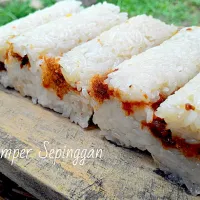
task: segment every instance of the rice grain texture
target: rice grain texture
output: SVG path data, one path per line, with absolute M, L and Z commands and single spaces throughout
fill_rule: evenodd
M 42 106 L 50 108 L 66 117 L 70 117 L 71 121 L 78 123 L 83 127 L 86 127 L 92 113 L 91 107 L 89 105 L 87 100 L 80 96 L 76 90 L 68 85 L 65 80 L 61 71 L 60 67 L 57 63 L 57 57 L 62 55 L 78 45 L 88 41 L 94 38 L 104 31 L 108 30 L 115 25 L 119 24 L 127 20 L 127 13 L 120 13 L 119 7 L 105 2 L 104 3 L 95 5 L 83 10 L 79 14 L 72 16 L 64 17 L 41 26 L 31 31 L 25 33 L 11 40 L 11 44 L 6 62 L 7 66 L 9 80 L 14 88 L 23 95 L 32 97 L 33 102 L 41 104 Z
M 110 72 L 114 70 L 116 66 L 125 60 L 130 58 L 134 55 L 138 54 L 153 46 L 155 46 L 161 43 L 165 40 L 169 38 L 176 33 L 177 29 L 174 25 L 168 25 L 164 23 L 159 20 L 153 18 L 150 16 L 142 15 L 134 17 L 119 25 L 114 27 L 109 30 L 104 32 L 99 36 L 92 40 L 88 42 L 76 47 L 70 51 L 65 54 L 61 56 L 57 62 L 62 68 L 62 72 L 66 81 L 72 88 L 76 89 L 79 94 L 81 98 L 88 102 L 88 104 L 91 108 L 92 112 L 90 113 L 91 117 L 94 109 L 95 105 L 90 96 L 92 96 L 92 90 L 90 85 L 95 76 L 100 78 L 95 80 L 95 84 L 93 88 L 101 88 L 98 94 L 99 98 L 106 98 L 109 96 L 106 92 L 106 85 L 101 85 L 101 80 Z
M 98 124 L 98 125 L 105 134 L 105 136 L 126 146 L 137 147 L 141 149 L 146 149 L 148 145 L 151 145 L 151 136 L 146 128 L 144 128 L 142 122 L 151 123 L 153 119 L 156 110 L 160 103 L 164 101 L 167 97 L 183 86 L 199 72 L 200 68 L 200 59 L 199 55 L 200 51 L 200 28 L 196 27 L 192 27 L 191 30 L 183 29 L 170 39 L 161 44 L 160 46 L 152 48 L 130 59 L 125 61 L 116 67 L 117 70 L 107 75 L 106 79 L 99 83 L 100 86 L 104 85 L 108 89 L 103 92 L 109 94 L 107 98 L 102 100 L 101 102 L 93 96 L 95 103 L 97 104 L 94 116 L 94 123 Z M 102 92 L 101 87 L 95 89 L 94 93 L 97 94 Z M 94 79 L 92 84 L 96 84 Z
M 12 86 L 7 76 L 6 69 L 5 61 L 7 54 L 6 56 L 9 46 L 10 40 L 15 37 L 26 32 L 31 30 L 41 25 L 45 24 L 49 22 L 57 19 L 61 17 L 70 15 L 74 13 L 78 13 L 81 9 L 80 4 L 81 6 L 81 2 L 77 1 L 70 0 L 67 0 L 59 2 L 52 6 L 38 11 L 23 18 L 14 21 L 1 27 L 0 28 L 0 61 L 1 65 L 5 65 L 4 70 L 0 69 L 0 83 L 4 85 L 5 87 L 10 86 Z
M 109 140 L 113 141 L 118 144 L 128 147 L 136 147 L 142 150 L 147 150 L 150 152 L 161 169 L 172 172 L 182 178 L 183 184 L 185 184 L 192 194 L 196 195 L 200 193 L 200 184 L 199 177 L 200 173 L 199 160 L 200 145 L 199 140 L 199 122 L 198 117 L 199 101 L 198 97 L 199 83 L 200 59 L 200 27 L 191 27 L 183 29 L 170 39 L 159 46 L 150 49 L 124 62 L 117 66 L 115 72 L 109 73 L 102 81 L 100 85 L 104 85 L 107 90 L 103 92 L 110 95 L 105 99 L 99 102 L 98 99 L 93 98 L 97 104 L 93 119 L 94 123 L 98 125 L 102 131 L 102 134 Z M 101 93 L 102 86 L 96 89 L 95 93 Z

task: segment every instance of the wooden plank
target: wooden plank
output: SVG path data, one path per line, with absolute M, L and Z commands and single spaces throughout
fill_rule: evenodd
M 153 172 L 156 167 L 149 155 L 136 151 L 120 148 L 102 139 L 98 129 L 88 130 L 84 130 L 72 123 L 67 119 L 51 111 L 32 104 L 30 99 L 20 97 L 19 94 L 11 90 L 5 90 L 1 87 L 0 94 L 0 151 L 7 149 L 27 149 L 34 149 L 30 153 L 27 159 L 16 158 L 11 166 L 12 158 L 12 153 L 10 157 L 5 155 L 0 161 L 0 171 L 36 197 L 40 199 L 48 200 L 63 199 L 89 199 L 93 200 L 98 199 L 135 199 L 133 200 L 142 199 L 148 200 L 159 199 L 172 199 L 193 200 L 198 198 L 189 195 L 182 189 L 177 186 L 172 184 Z M 84 165 L 73 165 L 74 157 L 58 158 L 53 165 L 53 160 L 49 157 L 43 159 L 38 155 L 41 151 L 43 157 L 46 153 L 44 146 L 44 141 L 48 141 L 47 149 L 62 149 L 60 150 L 68 149 L 79 150 L 88 149 L 87 153 L 92 150 L 103 149 L 102 158 L 92 158 L 86 159 Z

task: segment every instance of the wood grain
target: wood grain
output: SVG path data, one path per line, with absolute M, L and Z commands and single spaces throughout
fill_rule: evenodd
M 27 98 L 23 98 L 17 93 L 11 90 L 5 90 L 1 87 L 0 94 L 0 150 L 9 149 L 33 149 L 27 159 L 16 159 L 14 164 L 11 165 L 12 158 L 4 158 L 0 159 L 0 171 L 36 197 L 43 200 L 71 199 L 73 200 L 82 199 L 86 200 L 104 199 L 102 200 L 123 199 L 143 199 L 147 200 L 168 199 L 194 200 L 199 198 L 188 195 L 182 188 L 172 184 L 153 172 L 156 168 L 150 156 L 142 152 L 120 148 L 102 139 L 98 129 L 90 130 L 84 130 L 72 123 L 67 119 L 47 109 L 41 108 L 40 106 L 32 104 L 31 100 Z M 84 165 L 73 165 L 73 158 L 61 158 L 57 159 L 54 166 L 52 159 L 48 158 L 44 159 L 40 158 L 38 154 L 41 150 L 45 155 L 43 141 L 49 141 L 48 149 L 64 149 L 65 145 L 69 149 L 102 149 L 103 153 L 102 158 L 88 159 L 87 158 Z

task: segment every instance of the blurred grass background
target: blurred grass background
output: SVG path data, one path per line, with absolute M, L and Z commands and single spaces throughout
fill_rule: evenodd
M 108 0 L 108 2 L 116 3 L 121 7 L 122 11 L 124 11 L 128 12 L 130 16 L 132 16 L 145 13 L 149 15 L 151 15 L 160 19 L 168 23 L 173 23 L 177 25 L 196 25 L 200 24 L 200 0 L 119 0 L 118 2 L 115 0 Z
M 55 0 L 0 0 L 0 26 L 5 24 L 14 20 L 25 16 L 37 10 L 38 9 L 49 6 L 55 3 L 57 1 Z
M 130 16 L 147 13 L 145 14 L 151 15 L 160 19 L 168 23 L 173 23 L 177 25 L 187 26 L 188 25 L 200 25 L 200 0 L 106 0 L 109 2 L 116 4 L 120 6 L 122 11 L 128 12 Z M 7 3 L 0 4 L 0 25 L 5 24 L 15 19 L 20 18 L 40 8 L 52 5 L 57 1 L 55 0 L 7 0 Z M 99 3 L 105 0 L 97 0 Z M 38 5 L 38 3 L 39 2 L 42 4 Z M 0 0 L 1 2 L 6 0 Z M 35 7 L 33 2 L 35 2 Z

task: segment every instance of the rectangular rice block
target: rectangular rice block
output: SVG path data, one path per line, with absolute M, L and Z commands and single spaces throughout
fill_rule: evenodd
M 94 39 L 75 48 L 61 57 L 59 63 L 63 69 L 63 73 L 68 83 L 72 86 L 78 88 L 79 91 L 82 90 L 88 91 L 89 87 L 89 81 L 94 75 L 99 74 L 99 75 L 104 74 L 108 72 L 125 60 L 146 50 L 147 49 L 160 44 L 164 41 L 168 39 L 177 32 L 177 27 L 172 25 L 168 25 L 161 21 L 150 16 L 142 15 L 133 17 L 125 22 L 103 33 L 99 36 Z
M 197 75 L 197 76 L 187 83 L 187 84 L 172 95 L 170 96 L 161 104 L 156 113 L 156 117 L 157 116 L 163 119 L 167 125 L 167 128 L 171 130 L 174 136 L 178 136 L 187 140 L 193 140 L 200 141 L 200 112 L 199 114 L 200 108 L 200 74 Z
M 156 146 L 154 145 L 149 148 L 149 150 L 157 161 L 161 167 L 168 171 L 172 171 L 178 175 L 183 179 L 185 183 L 192 193 L 196 195 L 200 193 L 200 126 L 200 112 L 199 114 L 200 106 L 199 104 L 200 100 L 200 74 L 198 74 L 183 87 L 167 98 L 160 106 L 156 111 L 153 124 L 157 123 L 156 128 L 154 127 L 154 132 L 160 132 L 165 135 L 164 140 L 159 136 L 162 134 L 157 135 L 160 141 L 160 144 Z M 158 146 L 160 146 L 160 150 L 158 150 Z
M 81 8 L 80 9 L 81 2 L 77 1 L 70 0 L 67 0 L 59 2 L 52 6 L 38 11 L 23 18 L 14 21 L 1 27 L 0 28 L 0 83 L 1 83 L 6 87 L 10 85 L 9 82 L 6 71 L 6 67 L 4 62 L 6 58 L 6 54 L 8 50 L 9 46 L 9 40 L 19 35 L 37 27 L 64 16 L 68 16 L 74 13 L 75 13 L 79 12 Z
M 152 145 L 151 137 L 152 137 L 145 125 L 153 121 L 154 113 L 158 106 L 162 102 L 171 94 L 183 86 L 199 72 L 200 68 L 200 59 L 199 55 L 200 51 L 200 28 L 196 27 L 192 27 L 183 29 L 170 39 L 161 44 L 160 46 L 152 48 L 126 61 L 115 67 L 115 71 L 103 77 L 94 77 L 91 83 L 91 94 L 96 104 L 96 108 L 94 116 L 94 123 L 97 124 L 104 133 L 107 138 L 128 147 L 137 147 L 141 149 L 146 149 L 148 145 Z
M 29 32 L 27 32 L 11 40 L 10 48 L 6 62 L 7 66 L 9 80 L 14 88 L 19 91 L 23 95 L 32 97 L 33 101 L 61 113 L 65 116 L 69 117 L 78 124 L 78 120 L 83 128 L 85 122 L 79 121 L 82 117 L 87 121 L 88 121 L 92 112 L 90 108 L 87 105 L 87 101 L 82 99 L 77 91 L 73 89 L 68 95 L 64 96 L 69 87 L 64 78 L 58 65 L 52 65 L 57 60 L 56 56 L 60 56 L 74 47 L 78 45 L 94 38 L 104 31 L 110 29 L 111 27 L 127 20 L 127 13 L 120 13 L 119 7 L 109 3 L 105 3 L 95 5 L 83 10 L 78 14 L 71 17 L 64 17 L 39 27 Z M 83 116 L 86 112 L 88 115 Z
M 162 42 L 166 39 L 170 37 L 176 32 L 177 28 L 166 24 L 160 21 L 144 15 L 127 20 L 129 21 L 114 27 L 92 40 L 88 42 L 76 47 L 62 56 L 50 60 L 46 58 L 42 67 L 43 71 L 47 73 L 47 69 L 57 69 L 61 71 L 65 79 L 61 86 L 60 84 L 49 85 L 49 80 L 43 76 L 43 84 L 44 86 L 48 85 L 49 89 L 53 89 L 58 97 L 63 101 L 65 106 L 69 104 L 72 108 L 68 106 L 64 111 L 60 110 L 61 113 L 68 113 L 63 115 L 70 117 L 71 120 L 77 123 L 84 128 L 88 126 L 89 121 L 93 113 L 93 107 L 90 100 L 89 93 L 89 84 L 92 77 L 97 74 L 103 74 L 110 70 L 124 60 L 130 58 L 131 56 L 143 51 Z M 49 78 L 49 74 L 45 76 Z M 55 108 L 55 103 L 53 107 Z
M 166 25 L 166 24 L 158 20 L 152 18 L 151 16 L 141 15 L 130 19 L 124 23 L 114 27 L 94 39 L 75 48 L 69 52 L 63 55 L 58 62 L 61 68 L 66 81 L 72 89 L 76 89 L 78 91 L 81 98 L 83 102 L 85 101 L 90 108 L 91 112 L 87 113 L 87 109 L 85 109 L 85 112 L 79 120 L 84 120 L 85 122 L 84 128 L 88 126 L 88 119 L 92 118 L 93 110 L 93 103 L 91 100 L 89 95 L 90 91 L 90 80 L 97 74 L 99 75 L 107 73 L 120 63 L 125 60 L 151 47 L 159 44 L 173 35 L 178 29 L 174 26 Z M 84 119 L 85 115 L 90 116 L 86 119 Z M 69 92 L 67 95 L 70 97 Z
M 192 27 L 182 29 L 182 30 L 166 42 L 126 61 L 115 67 L 115 72 L 106 75 L 104 78 L 93 80 L 93 97 L 97 105 L 94 115 L 93 121 L 99 126 L 103 134 L 107 139 L 128 147 L 136 147 L 142 150 L 147 149 L 158 163 L 161 169 L 171 172 L 177 176 L 182 178 L 182 184 L 186 185 L 192 194 L 200 194 L 200 168 L 199 155 L 200 149 L 198 127 L 199 123 L 198 116 L 198 97 L 199 83 L 200 59 L 200 27 Z M 173 95 L 171 95 L 180 88 L 182 88 Z M 95 84 L 98 80 L 98 85 Z

